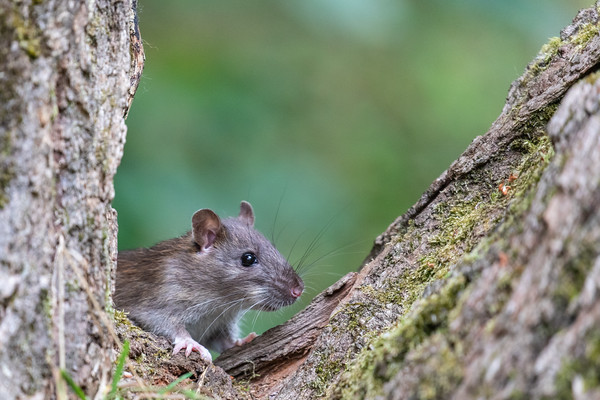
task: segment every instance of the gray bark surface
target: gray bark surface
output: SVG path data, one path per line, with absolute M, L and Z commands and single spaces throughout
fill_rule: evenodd
M 132 51 L 137 57 L 137 65 L 130 60 L 130 30 L 135 14 L 130 1 L 70 1 L 0 0 L 0 282 L 0 391 L 2 399 L 23 398 L 47 399 L 74 397 L 61 375 L 61 368 L 91 397 L 103 390 L 111 374 L 113 355 L 113 338 L 107 332 L 116 248 L 116 215 L 110 204 L 114 196 L 113 177 L 121 158 L 126 130 L 123 117 L 128 108 L 128 99 L 135 91 L 133 70 L 140 69 L 143 55 Z

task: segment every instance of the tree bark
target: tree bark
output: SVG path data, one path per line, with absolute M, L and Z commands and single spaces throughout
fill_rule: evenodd
M 128 0 L 66 1 L 0 0 L 0 282 L 0 392 L 3 399 L 23 398 L 46 399 L 74 397 L 61 374 L 61 369 L 91 397 L 101 398 L 111 374 L 114 342 L 107 329 L 111 324 L 111 295 L 116 254 L 116 214 L 110 205 L 114 195 L 113 178 L 121 158 L 126 131 L 124 117 L 136 88 L 143 59 L 142 49 L 131 48 L 130 34 L 138 37 L 134 5 Z

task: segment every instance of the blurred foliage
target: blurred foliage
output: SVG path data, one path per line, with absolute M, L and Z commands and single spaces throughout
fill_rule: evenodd
M 549 37 L 557 36 L 581 8 L 593 1 L 565 0 L 301 0 L 226 1 L 210 0 L 141 0 L 138 8 L 147 59 L 144 74 L 127 122 L 129 128 L 124 157 L 116 178 L 115 208 L 119 211 L 119 248 L 145 247 L 189 230 L 191 214 L 199 208 L 210 208 L 222 216 L 238 215 L 240 200 L 250 200 L 257 215 L 257 228 L 274 240 L 280 251 L 296 264 L 311 249 L 303 274 L 308 287 L 302 303 L 281 312 L 247 316 L 245 329 L 261 332 L 299 310 L 316 294 L 347 272 L 358 269 L 376 236 L 417 200 L 426 187 L 456 159 L 475 136 L 484 134 L 500 112 L 509 87 Z

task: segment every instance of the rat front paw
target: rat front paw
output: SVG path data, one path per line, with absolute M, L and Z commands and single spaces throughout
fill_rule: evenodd
M 194 351 L 198 352 L 203 360 L 209 363 L 213 362 L 212 361 L 212 357 L 209 351 L 203 346 L 194 340 L 190 337 L 177 337 L 174 341 L 174 345 L 173 354 L 177 354 L 183 349 L 185 349 L 185 356 L 187 357 Z
M 244 338 L 238 339 L 234 341 L 234 345 L 237 346 L 241 346 L 252 341 L 252 340 L 258 336 L 255 332 L 253 332 L 249 334 Z

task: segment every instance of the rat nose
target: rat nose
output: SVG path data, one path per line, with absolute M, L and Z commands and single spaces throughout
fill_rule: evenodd
M 300 297 L 303 292 L 303 285 L 299 285 L 294 287 L 291 289 L 291 295 L 296 298 Z

